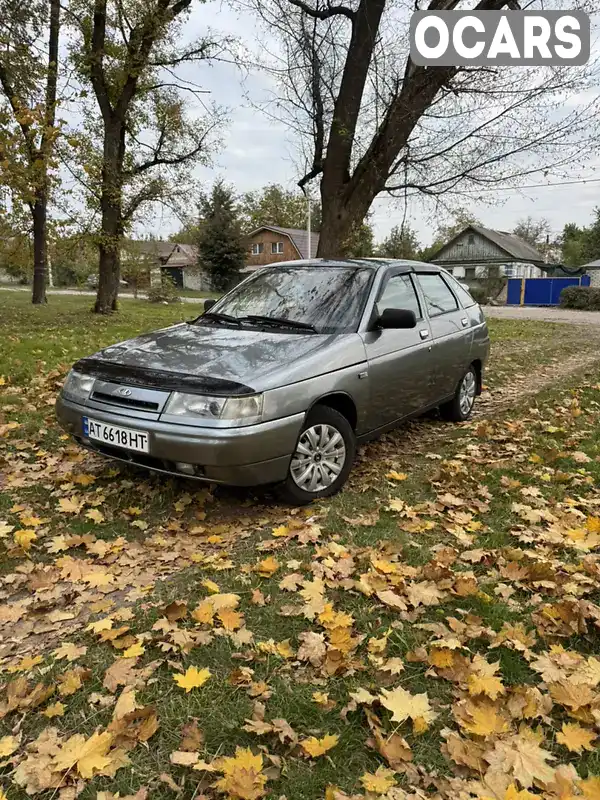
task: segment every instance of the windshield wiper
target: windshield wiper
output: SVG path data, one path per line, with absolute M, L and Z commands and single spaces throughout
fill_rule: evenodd
M 233 324 L 237 327 L 241 327 L 241 322 L 237 317 L 227 314 L 216 312 L 207 311 L 203 314 L 197 319 L 198 322 L 205 320 L 213 321 L 218 323 L 222 323 Z
M 242 318 L 242 321 L 268 325 L 275 327 L 284 327 L 302 330 L 312 331 L 310 332 L 318 333 L 317 329 L 311 324 L 300 321 L 291 320 L 286 318 L 256 315 L 249 315 Z

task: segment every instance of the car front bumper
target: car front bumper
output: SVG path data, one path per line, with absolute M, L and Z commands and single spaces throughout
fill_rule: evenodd
M 285 479 L 304 419 L 304 413 L 241 428 L 213 428 L 179 425 L 157 421 L 144 420 L 84 406 L 59 396 L 56 403 L 57 418 L 61 426 L 83 446 L 112 458 L 160 472 L 218 483 L 240 486 L 249 486 L 279 482 Z M 149 454 L 141 453 L 107 445 L 85 438 L 83 431 L 83 416 L 109 424 L 146 432 L 149 436 Z M 178 464 L 195 465 L 194 475 L 177 467 Z

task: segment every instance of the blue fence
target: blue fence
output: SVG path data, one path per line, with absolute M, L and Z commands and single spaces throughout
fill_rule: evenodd
M 584 275 L 576 278 L 552 278 L 548 277 L 542 278 L 509 278 L 507 289 L 507 305 L 519 305 L 552 306 L 559 305 L 561 291 L 568 286 L 590 286 L 590 275 Z

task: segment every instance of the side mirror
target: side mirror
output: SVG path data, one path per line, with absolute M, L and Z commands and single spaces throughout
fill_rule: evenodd
M 417 326 L 415 313 L 411 310 L 403 309 L 386 308 L 376 322 L 376 327 L 383 329 L 411 329 Z
M 417 319 L 414 311 L 410 311 L 405 308 L 386 308 L 375 324 L 375 327 L 385 329 L 389 328 L 396 329 L 416 328 L 417 324 Z
M 204 312 L 208 311 L 216 304 L 217 300 L 213 299 L 206 299 L 204 302 Z

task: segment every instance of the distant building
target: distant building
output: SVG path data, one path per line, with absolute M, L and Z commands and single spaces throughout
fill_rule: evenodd
M 251 271 L 263 266 L 279 262 L 312 258 L 316 257 L 319 240 L 319 233 L 315 232 L 311 233 L 311 253 L 308 252 L 308 232 L 304 229 L 295 229 L 266 225 L 258 228 L 250 233 L 248 237 L 249 243 L 249 250 L 246 271 Z
M 160 281 L 161 274 L 170 276 L 177 287 L 187 289 L 210 290 L 210 282 L 208 278 L 198 266 L 198 250 L 196 246 L 155 240 L 130 240 L 125 243 L 121 255 L 123 270 L 126 274 L 128 266 L 137 263 L 147 264 L 148 275 L 147 282 L 154 285 Z
M 470 225 L 442 247 L 432 258 L 432 262 L 447 269 L 457 278 L 474 287 L 488 278 L 501 277 L 539 277 L 544 275 L 545 259 L 543 255 L 528 243 L 509 233 L 489 229 L 475 225 Z

